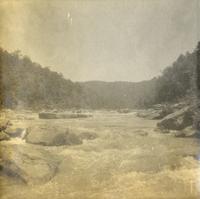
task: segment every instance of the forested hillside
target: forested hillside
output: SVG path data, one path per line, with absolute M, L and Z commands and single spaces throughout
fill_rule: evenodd
M 17 52 L 9 53 L 2 49 L 0 49 L 1 78 L 1 86 L 2 88 L 1 99 L 3 106 L 11 108 L 15 108 L 21 106 L 25 108 L 58 108 L 79 107 L 81 99 L 82 91 L 79 84 L 73 82 L 69 80 L 64 79 L 62 75 L 56 72 L 50 71 L 49 68 L 43 68 L 38 64 L 31 61 L 29 57 L 20 55 L 20 52 L 16 51 Z
M 196 50 L 192 53 L 188 53 L 188 52 L 184 55 L 180 55 L 176 61 L 170 66 L 164 69 L 164 70 L 161 76 L 157 78 L 156 89 L 155 103 L 172 102 L 176 101 L 183 97 L 187 95 L 193 95 L 195 91 L 194 92 L 195 87 L 195 83 L 194 78 L 195 80 L 196 56 Z
M 159 77 L 156 77 L 151 80 L 136 83 L 132 82 L 106 82 L 96 81 L 75 83 L 70 80 L 66 80 L 61 74 L 51 71 L 47 67 L 45 68 L 38 64 L 33 62 L 29 57 L 21 55 L 19 51 L 16 51 L 12 53 L 7 52 L 6 50 L 0 49 L 1 82 L 1 103 L 4 107 L 11 108 L 21 107 L 37 109 L 68 108 L 91 108 L 95 109 L 108 108 L 112 109 L 125 108 L 147 107 L 159 103 L 167 103 L 176 102 L 187 95 L 191 95 L 193 89 L 192 85 L 196 63 L 196 51 L 184 55 L 180 55 L 176 61 L 172 65 L 167 67 Z

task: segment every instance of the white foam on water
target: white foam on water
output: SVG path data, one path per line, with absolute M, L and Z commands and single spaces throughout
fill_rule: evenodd
M 11 189 L 6 199 L 14 197 L 18 199 L 23 199 L 27 198 L 32 199 L 67 199 L 110 199 L 157 198 L 174 198 L 178 199 L 187 198 L 200 198 L 200 172 L 199 161 L 192 157 L 191 155 L 197 152 L 199 148 L 198 144 L 195 140 L 189 139 L 179 139 L 164 135 L 153 131 L 154 127 L 154 122 L 136 118 L 132 115 L 124 115 L 116 114 L 111 117 L 103 113 L 95 116 L 95 118 L 75 121 L 71 120 L 63 121 L 59 123 L 63 129 L 63 127 L 73 126 L 79 130 L 90 129 L 99 135 L 97 139 L 86 141 L 81 145 L 60 147 L 49 147 L 53 153 L 62 158 L 56 174 L 49 182 L 41 185 L 21 187 L 16 185 L 16 188 Z M 20 138 L 16 138 L 9 141 L 18 144 L 28 144 L 23 140 L 24 134 Z M 138 130 L 148 132 L 148 136 L 139 136 Z

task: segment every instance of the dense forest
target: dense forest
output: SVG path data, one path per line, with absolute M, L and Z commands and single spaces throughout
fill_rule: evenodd
M 11 53 L 10 53 L 0 47 L 0 75 L 1 106 L 8 108 L 17 108 L 21 107 L 35 109 L 51 109 L 55 108 L 59 109 L 70 108 L 89 108 L 96 109 L 107 108 L 111 109 L 145 107 L 160 103 L 170 103 L 178 101 L 185 96 L 190 95 L 193 91 L 193 85 L 192 85 L 196 63 L 196 49 L 194 52 L 179 56 L 173 64 L 164 69 L 161 75 L 150 80 L 136 83 L 132 82 L 103 82 L 99 81 L 83 82 L 73 82 L 64 78 L 62 74 L 52 71 L 47 67 L 43 67 L 39 64 L 32 61 L 29 57 L 21 55 L 19 50 Z
M 1 68 L 1 85 L 2 89 L 1 98 L 2 104 L 4 107 L 13 108 L 20 107 L 38 109 L 43 108 L 50 109 L 54 107 L 56 108 L 75 107 L 80 106 L 82 91 L 80 85 L 69 80 L 64 79 L 62 75 L 56 72 L 50 71 L 48 67 L 44 68 L 40 65 L 31 61 L 29 57 L 20 55 L 20 51 L 16 51 L 12 53 L 8 53 L 8 52 L 0 48 Z

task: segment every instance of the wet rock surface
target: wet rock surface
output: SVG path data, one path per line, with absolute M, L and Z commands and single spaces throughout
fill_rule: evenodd
M 53 178 L 56 173 L 58 162 L 57 158 L 43 149 L 39 148 L 36 148 L 30 145 L 20 145 L 14 144 L 11 142 L 7 143 L 3 142 L 1 144 L 1 148 L 0 159 L 1 157 L 0 166 L 1 170 L 0 172 L 4 174 L 14 178 L 24 183 L 33 184 L 38 183 L 36 184 L 44 183 L 48 181 L 52 178 Z

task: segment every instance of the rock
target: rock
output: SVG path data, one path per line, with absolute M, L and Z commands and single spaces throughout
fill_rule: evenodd
M 157 125 L 160 129 L 178 130 L 181 130 L 187 127 L 188 126 L 192 125 L 193 121 L 193 112 L 189 106 L 187 107 L 185 107 L 173 113 L 168 115 L 161 120 Z
M 159 119 L 160 118 L 161 110 L 147 109 L 148 110 L 143 110 L 138 113 L 137 112 L 137 116 L 142 118 L 149 119 Z
M 4 131 L 4 130 L 12 125 L 10 121 L 6 120 L 2 119 L 4 120 L 0 120 L 0 131 Z
M 147 131 L 143 130 L 137 130 L 133 132 L 137 134 L 137 135 L 144 136 L 148 136 L 149 133 Z
M 72 113 L 78 113 L 79 114 L 83 112 L 82 110 L 72 110 Z
M 0 141 L 10 140 L 10 139 L 9 135 L 8 135 L 2 131 L 0 131 Z
M 124 114 L 129 113 L 132 111 L 129 109 L 120 109 L 116 112 L 121 113 L 126 113 Z
M 60 113 L 56 115 L 56 119 L 65 119 L 80 118 L 85 118 L 92 117 L 92 115 L 77 113 Z
M 47 146 L 52 146 L 71 145 L 75 145 L 82 144 L 82 140 L 74 133 L 69 131 L 71 130 L 67 129 L 64 129 L 51 125 L 36 125 L 38 126 L 29 127 L 27 130 L 27 134 L 25 138 L 26 142 L 33 144 L 37 144 Z
M 55 113 L 41 112 L 43 113 L 39 113 L 39 118 L 42 119 L 66 119 L 79 118 L 83 118 L 92 117 L 92 115 L 77 113 Z
M 184 129 L 180 131 L 178 131 L 175 133 L 175 137 L 187 137 L 185 138 L 190 137 L 200 137 L 200 135 L 198 131 L 191 126 L 187 127 Z
M 183 101 L 184 102 L 180 102 L 172 105 L 172 108 L 175 110 L 179 110 L 187 106 L 187 103 Z
M 67 131 L 65 133 L 59 134 L 55 136 L 53 140 L 51 145 L 55 146 L 64 145 L 77 145 L 82 144 L 82 140 L 75 134 L 71 133 Z
M 0 165 L 0 170 L 2 174 L 7 175 L 16 179 L 20 180 L 20 181 L 25 183 L 32 184 L 44 183 L 48 181 L 52 178 L 53 178 L 56 173 L 59 161 L 57 157 L 55 157 L 48 152 L 41 148 L 37 148 L 31 145 L 13 144 L 9 142 L 9 143 L 4 144 L 4 143 L 1 144 Z
M 5 132 L 7 134 L 11 137 L 22 137 L 25 130 L 26 129 L 20 128 L 16 128 L 10 127 L 6 129 Z
M 52 113 L 42 112 L 43 113 L 39 113 L 39 118 L 42 119 L 58 119 L 56 117 L 56 113 Z
M 98 137 L 96 133 L 90 132 L 82 132 L 84 133 L 80 133 L 79 137 L 82 141 L 84 139 L 89 140 L 93 140 L 97 138 Z
M 168 115 L 174 112 L 174 110 L 171 106 L 167 105 L 166 105 L 162 106 L 162 107 L 159 118 L 156 119 L 162 119 Z
M 143 110 L 138 113 L 137 114 L 138 117 L 142 117 L 143 118 L 155 120 L 164 118 L 164 117 L 173 112 L 172 108 L 170 106 L 166 105 L 157 104 L 157 105 L 152 106 L 152 108 L 147 109 Z
M 162 104 L 156 104 L 152 106 L 153 108 L 153 109 L 157 110 L 161 110 L 163 106 Z

